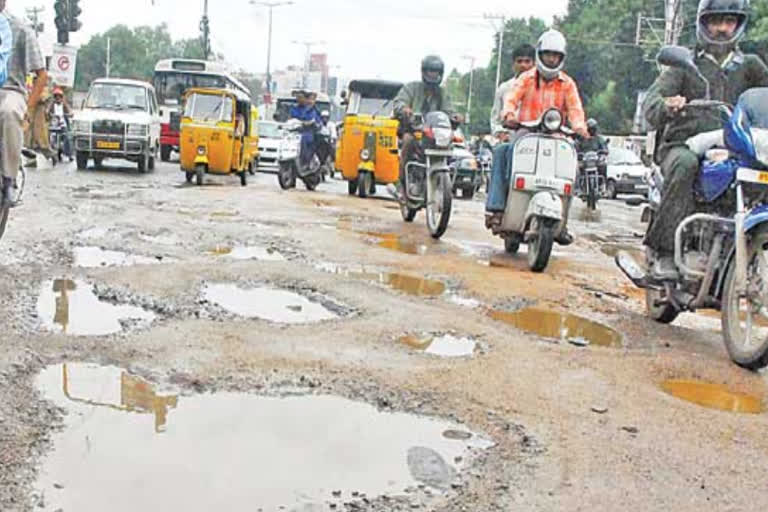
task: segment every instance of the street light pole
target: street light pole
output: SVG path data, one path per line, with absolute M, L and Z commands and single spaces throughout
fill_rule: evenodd
M 208 15 L 208 0 L 204 0 L 204 7 L 203 16 L 201 22 L 202 38 L 202 42 L 204 57 L 206 61 L 208 59 L 211 52 L 210 35 L 210 21 Z
M 470 61 L 471 70 L 470 71 L 470 80 L 468 96 L 467 107 L 466 123 L 469 127 L 471 120 L 471 114 L 473 94 L 474 75 L 475 61 L 475 57 L 469 56 L 463 56 L 463 59 L 466 59 Z
M 308 88 L 308 77 L 310 69 L 311 51 L 312 46 L 324 44 L 326 41 L 293 41 L 294 45 L 295 44 L 305 45 L 306 49 L 304 68 L 302 83 L 302 88 Z
M 292 5 L 294 1 L 276 2 L 256 2 L 255 0 L 251 0 L 250 5 L 259 5 L 267 7 L 269 12 L 268 47 L 266 77 L 266 88 L 268 101 L 271 103 L 271 97 L 272 93 L 271 89 L 272 85 L 271 68 L 272 39 L 273 29 L 273 9 L 276 7 Z

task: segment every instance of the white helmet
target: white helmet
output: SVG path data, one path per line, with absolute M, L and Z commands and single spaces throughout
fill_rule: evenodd
M 551 29 L 542 34 L 537 44 L 536 51 L 536 62 L 539 73 L 547 80 L 551 80 L 557 77 L 564 67 L 567 54 L 567 43 L 563 34 L 557 30 Z M 561 54 L 562 58 L 559 64 L 556 68 L 551 68 L 545 65 L 541 57 L 542 52 L 552 52 Z

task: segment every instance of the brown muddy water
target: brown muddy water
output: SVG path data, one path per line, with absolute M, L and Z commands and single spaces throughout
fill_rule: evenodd
M 373 498 L 385 495 L 400 495 L 407 488 L 421 484 L 439 491 L 449 488 L 462 468 L 454 462 L 467 459 L 470 448 L 486 448 L 492 445 L 453 423 L 401 413 L 382 413 L 372 406 L 333 396 L 308 396 L 276 398 L 230 393 L 184 396 L 159 391 L 151 384 L 120 369 L 87 364 L 49 366 L 38 376 L 37 386 L 46 399 L 67 410 L 64 429 L 53 436 L 54 449 L 44 458 L 36 488 L 44 497 L 44 511 L 93 512 L 252 510 L 320 511 L 338 507 L 360 495 Z
M 729 412 L 749 414 L 759 414 L 765 411 L 762 401 L 755 396 L 731 391 L 726 386 L 693 380 L 669 380 L 662 383 L 661 388 L 667 393 L 677 398 L 703 407 Z
M 617 348 L 622 346 L 622 334 L 606 326 L 578 316 L 537 308 L 529 308 L 516 312 L 490 311 L 489 316 L 495 320 L 509 324 L 518 329 L 546 338 L 573 343 L 577 345 L 593 345 Z

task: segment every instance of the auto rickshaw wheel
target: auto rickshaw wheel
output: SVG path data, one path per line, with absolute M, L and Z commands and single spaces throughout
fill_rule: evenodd
M 186 182 L 191 184 L 195 176 L 195 173 L 191 172 L 185 172 L 186 178 Z
M 320 183 L 321 179 L 321 175 L 318 171 L 317 173 L 311 174 L 302 179 L 307 190 L 314 191 Z
M 410 223 L 414 222 L 419 209 L 413 209 L 404 204 L 401 204 L 401 214 L 405 222 Z
M 348 194 L 352 196 L 356 195 L 357 192 L 358 184 L 357 180 L 349 180 L 348 183 Z
M 198 164 L 195 169 L 196 185 L 201 187 L 204 183 L 205 167 L 203 164 Z
M 161 159 L 162 162 L 169 162 L 171 158 L 171 153 L 172 149 L 171 146 L 166 145 L 162 145 L 160 149 Z
M 246 171 L 244 171 L 239 173 L 241 185 L 242 187 L 246 187 L 247 185 L 247 176 L 248 172 Z

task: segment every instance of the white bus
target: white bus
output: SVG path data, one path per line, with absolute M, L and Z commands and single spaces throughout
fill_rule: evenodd
M 250 89 L 232 75 L 223 63 L 190 59 L 166 59 L 158 62 L 155 68 L 153 82 L 160 106 L 159 111 L 161 118 L 161 161 L 169 161 L 172 149 L 178 151 L 180 143 L 180 127 L 181 99 L 187 89 L 195 87 L 228 88 L 236 90 L 250 97 Z

